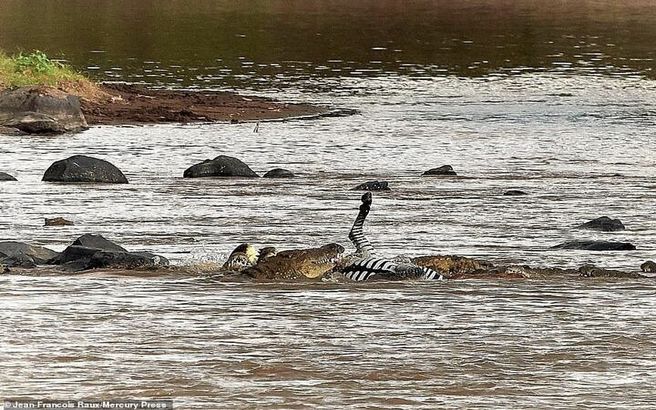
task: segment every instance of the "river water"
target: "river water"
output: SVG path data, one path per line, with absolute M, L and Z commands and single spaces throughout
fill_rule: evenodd
M 656 8 L 648 1 L 525 2 L 521 1 L 416 2 L 386 1 L 198 1 L 195 8 L 179 1 L 3 1 L 0 5 L 0 49 L 43 49 L 101 80 L 139 82 L 155 86 L 244 90 L 248 94 L 358 109 L 362 114 L 344 118 L 262 123 L 255 134 L 253 124 L 208 124 L 94 128 L 72 137 L 0 137 L 0 170 L 18 177 L 19 183 L 0 184 L 0 239 L 27 241 L 60 250 L 82 233 L 97 232 L 132 250 L 148 250 L 165 255 L 179 266 L 221 261 L 240 242 L 294 249 L 336 242 L 348 245 L 346 236 L 357 211 L 360 193 L 350 188 L 369 179 L 387 180 L 393 190 L 376 194 L 365 231 L 382 256 L 452 254 L 537 266 L 576 267 L 586 263 L 632 271 L 656 255 L 654 242 L 656 83 L 653 78 Z M 135 277 L 119 271 L 69 276 L 42 269 L 37 276 L 0 276 L 0 397 L 91 398 L 172 398 L 179 408 L 451 408 L 652 408 L 656 386 L 655 285 L 650 281 L 483 281 L 375 284 L 224 284 L 193 276 Z M 78 153 L 101 157 L 119 166 L 131 182 L 128 186 L 74 186 L 42 183 L 41 176 L 52 162 Z M 239 157 L 260 174 L 277 166 L 298 173 L 296 180 L 186 180 L 181 173 L 190 165 L 221 154 Z M 551 246 L 571 239 L 601 239 L 633 242 L 637 251 L 610 253 L 550 250 Z M 598 233 L 573 229 L 578 224 L 602 215 L 620 218 L 628 229 L 618 233 Z M 420 177 L 423 170 L 451 163 L 459 177 Z M 76 221 L 73 227 L 44 228 L 43 218 L 58 216 Z M 529 196 L 502 196 L 507 189 L 523 189 Z

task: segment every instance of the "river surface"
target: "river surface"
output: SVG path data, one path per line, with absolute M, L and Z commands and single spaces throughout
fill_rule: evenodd
M 451 254 L 536 266 L 577 267 L 585 263 L 636 272 L 643 261 L 656 258 L 654 207 L 656 200 L 656 83 L 653 69 L 656 38 L 656 6 L 647 1 L 610 2 L 445 1 L 197 1 L 39 1 L 3 0 L 0 4 L 0 49 L 43 49 L 101 80 L 138 82 L 157 87 L 210 88 L 360 110 L 361 115 L 316 120 L 261 123 L 256 134 L 253 124 L 207 124 L 93 128 L 81 134 L 56 137 L 0 137 L 0 170 L 16 176 L 20 182 L 0 184 L 0 239 L 25 241 L 61 250 L 82 233 L 97 232 L 131 250 L 151 250 L 185 266 L 222 261 L 238 243 L 297 249 L 336 241 L 345 245 L 362 194 L 350 188 L 372 179 L 389 181 L 391 191 L 375 194 L 365 231 L 381 256 Z M 121 272 L 96 272 L 68 277 L 40 269 L 38 275 L 0 276 L 0 397 L 117 399 L 172 398 L 178 408 L 654 408 L 656 385 L 656 285 L 650 281 L 483 281 L 367 284 L 323 283 L 309 285 L 218 283 L 202 277 L 140 277 Z M 77 153 L 101 157 L 117 165 L 131 181 L 127 186 L 64 185 L 40 182 L 49 164 Z M 182 179 L 185 168 L 220 154 L 239 157 L 260 174 L 279 166 L 299 174 L 294 180 Z M 576 238 L 634 242 L 637 251 L 608 253 L 553 250 L 549 247 Z M 628 229 L 614 234 L 579 230 L 574 226 L 603 215 L 621 219 Z M 452 164 L 458 177 L 421 177 L 425 169 Z M 75 221 L 74 227 L 43 228 L 43 218 L 57 216 Z M 526 197 L 502 196 L 509 188 L 527 191 Z

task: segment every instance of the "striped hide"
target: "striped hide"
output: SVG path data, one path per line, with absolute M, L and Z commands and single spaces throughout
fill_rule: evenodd
M 367 192 L 362 197 L 362 203 L 359 209 L 359 212 L 348 236 L 349 240 L 353 243 L 356 248 L 356 254 L 361 257 L 366 258 L 373 254 L 374 250 L 373 246 L 365 236 L 363 230 L 365 220 L 370 210 L 372 199 L 371 193 Z
M 359 282 L 371 279 L 388 280 L 420 279 L 429 280 L 442 280 L 443 276 L 437 272 L 428 268 L 418 266 L 404 263 L 400 264 L 387 259 L 377 258 L 367 258 L 351 264 L 341 270 L 342 274 L 350 280 Z

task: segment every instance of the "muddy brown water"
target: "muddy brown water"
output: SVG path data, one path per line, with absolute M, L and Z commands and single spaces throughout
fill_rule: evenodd
M 272 123 L 226 125 L 206 124 L 135 127 L 101 126 L 71 137 L 0 137 L 0 170 L 16 176 L 20 182 L 0 184 L 0 238 L 33 242 L 60 250 L 82 233 L 98 232 L 132 250 L 149 250 L 166 255 L 178 266 L 220 262 L 240 242 L 296 248 L 339 242 L 348 246 L 346 235 L 357 210 L 359 194 L 349 188 L 370 179 L 389 180 L 392 191 L 376 194 L 366 230 L 381 256 L 451 254 L 539 266 L 575 267 L 588 262 L 607 268 L 635 271 L 644 260 L 656 258 L 654 241 L 656 85 L 653 80 L 656 10 L 651 2 L 399 1 L 199 1 L 194 3 L 171 1 L 4 1 L 0 2 L 0 47 L 7 50 L 39 48 L 64 58 L 97 78 L 190 88 L 245 89 L 252 94 L 359 109 L 361 116 Z M 89 398 L 173 398 L 178 408 L 654 408 L 656 383 L 654 282 L 650 281 L 475 281 L 365 284 L 323 283 L 302 285 L 221 283 L 197 276 L 136 276 L 121 272 L 99 272 L 65 277 L 47 268 L 33 275 L 0 276 L 0 397 Z M 110 160 L 128 175 L 129 186 L 58 185 L 39 181 L 50 163 L 74 154 L 91 154 Z M 261 174 L 274 167 L 288 168 L 300 176 L 292 180 L 185 180 L 181 173 L 190 165 L 221 154 L 238 156 Z M 574 239 L 620 240 L 636 243 L 637 251 L 608 253 L 550 250 L 551 245 Z M 628 229 L 617 234 L 575 230 L 573 226 L 602 215 L 620 218 Z M 445 164 L 452 164 L 460 176 L 453 178 L 420 178 L 422 171 Z M 72 219 L 76 225 L 62 228 L 43 227 L 44 217 Z M 524 189 L 528 196 L 504 197 L 507 189 Z

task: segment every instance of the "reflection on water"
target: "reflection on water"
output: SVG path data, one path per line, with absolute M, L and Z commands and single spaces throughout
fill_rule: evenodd
M 604 0 L 558 1 L 482 0 L 460 2 L 441 0 L 390 0 L 328 1 L 320 0 L 264 1 L 196 0 L 191 7 L 187 1 L 165 0 L 33 0 L 3 0 L 0 4 L 0 47 L 9 50 L 39 48 L 62 57 L 99 78 L 206 87 L 246 86 L 287 87 L 297 82 L 319 77 L 372 76 L 390 73 L 418 76 L 454 74 L 465 76 L 479 76 L 491 73 L 551 70 L 582 73 L 639 73 L 653 77 L 656 25 L 653 20 L 656 6 L 651 0 Z
M 305 247 L 337 242 L 347 245 L 346 235 L 357 210 L 359 194 L 349 188 L 370 179 L 388 180 L 392 191 L 376 194 L 366 230 L 383 256 L 442 253 L 537 265 L 570 267 L 588 263 L 634 271 L 646 260 L 656 258 L 654 242 L 656 85 L 653 81 L 654 7 L 651 1 L 309 1 L 164 1 L 1 0 L 0 5 L 0 49 L 37 48 L 60 55 L 101 79 L 139 81 L 166 86 L 248 88 L 258 94 L 359 109 L 363 115 L 306 122 L 263 123 L 255 134 L 252 124 L 209 124 L 95 128 L 73 137 L 0 137 L 0 170 L 15 175 L 20 182 L 0 184 L 0 239 L 16 239 L 61 249 L 82 233 L 98 232 L 132 250 L 149 249 L 181 265 L 221 259 L 238 244 L 247 241 L 260 246 Z M 104 272 L 65 277 L 47 270 L 33 276 L 0 276 L 0 397 L 97 398 L 173 398 L 180 408 L 440 408 L 649 408 L 655 406 L 654 285 L 651 281 L 621 282 L 471 282 L 285 285 L 223 284 L 196 277 L 135 278 Z M 132 182 L 127 186 L 59 185 L 39 181 L 51 162 L 76 154 L 89 154 L 111 160 Z M 186 180 L 180 176 L 189 165 L 221 154 L 238 156 L 260 174 L 278 166 L 300 174 L 294 180 Z M 553 251 L 548 248 L 567 239 L 629 240 L 639 248 L 633 252 L 599 253 Z M 574 226 L 601 215 L 621 218 L 628 230 L 616 234 L 573 230 Z M 458 178 L 421 178 L 422 171 L 445 164 L 454 165 Z M 45 229 L 42 218 L 57 216 L 72 219 L 75 226 Z M 503 197 L 507 189 L 527 190 L 527 197 Z

